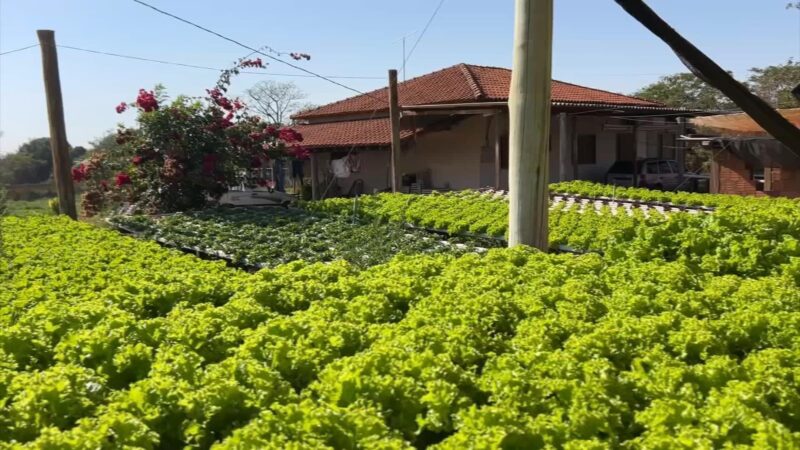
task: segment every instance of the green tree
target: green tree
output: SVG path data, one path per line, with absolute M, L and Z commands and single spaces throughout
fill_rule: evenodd
M 30 154 L 17 152 L 13 154 L 8 155 L 0 159 L 0 184 L 26 184 L 42 182 L 48 179 L 50 175 L 51 168 L 48 162 L 33 158 Z
M 749 85 L 752 91 L 775 107 L 780 108 L 792 108 L 800 106 L 800 102 L 793 96 L 791 91 L 800 84 L 800 63 L 794 61 L 790 58 L 786 64 L 773 65 L 763 68 L 752 68 L 750 71 Z
M 703 110 L 725 110 L 734 109 L 735 105 L 719 91 L 690 73 L 679 73 L 662 77 L 659 81 L 644 87 L 635 93 L 636 96 L 663 103 L 669 106 Z
M 84 159 L 88 151 L 85 147 L 81 146 L 77 146 L 70 149 L 70 157 L 73 163 L 80 160 Z
M 47 161 L 51 165 L 52 158 L 51 154 L 50 141 L 48 137 L 43 137 L 41 138 L 32 139 L 20 146 L 17 152 L 21 154 L 25 154 L 30 155 L 33 159 L 41 161 Z
M 37 183 L 45 181 L 51 176 L 52 170 L 52 159 L 49 140 L 46 136 L 29 140 L 18 148 L 17 152 L 6 156 L 0 160 L 0 178 L 10 184 L 20 184 Z
M 99 150 L 112 151 L 116 151 L 121 145 L 117 141 L 117 132 L 112 130 L 107 132 L 102 136 L 97 138 L 89 143 L 90 147 L 89 152 L 93 152 Z

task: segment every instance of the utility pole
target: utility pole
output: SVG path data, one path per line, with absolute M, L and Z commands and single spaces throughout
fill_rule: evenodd
M 550 127 L 553 0 L 516 0 L 513 67 L 509 103 L 509 199 L 509 246 L 528 245 L 544 250 L 548 248 L 547 214 L 549 205 L 548 190 L 548 162 Z
M 392 192 L 398 192 L 397 162 L 401 150 L 400 129 L 400 112 L 398 94 L 397 70 L 389 70 L 389 107 L 391 130 L 391 184 Z
M 67 215 L 73 219 L 77 219 L 75 200 L 74 186 L 71 177 L 71 163 L 67 141 L 57 55 L 53 30 L 37 30 L 38 37 L 41 49 L 48 115 L 50 134 L 50 143 L 53 162 L 53 174 L 57 190 L 60 212 Z

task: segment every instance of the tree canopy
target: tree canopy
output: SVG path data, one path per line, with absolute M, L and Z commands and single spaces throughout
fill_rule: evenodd
M 774 65 L 763 68 L 752 68 L 749 80 L 749 84 L 754 93 L 762 98 L 777 108 L 789 108 L 800 107 L 800 102 L 792 94 L 792 90 L 800 84 L 800 63 L 791 59 L 785 64 Z
M 52 170 L 52 161 L 49 138 L 44 137 L 30 140 L 19 147 L 16 153 L 10 154 L 0 158 L 0 184 L 24 184 L 39 183 L 47 180 L 51 176 Z
M 680 73 L 662 77 L 658 82 L 646 86 L 635 93 L 636 96 L 660 102 L 672 107 L 679 107 L 691 109 L 710 110 L 725 110 L 735 108 L 734 104 L 718 90 L 712 87 L 691 73 Z
M 736 105 L 732 102 L 719 91 L 704 82 L 691 73 L 679 73 L 662 77 L 659 81 L 646 86 L 635 93 L 637 96 L 660 102 L 670 106 L 704 110 L 726 110 L 737 109 Z M 800 82 L 800 64 L 790 59 L 786 63 L 760 68 L 750 68 L 750 75 L 745 83 L 749 89 L 776 108 L 799 107 L 800 103 L 793 96 L 791 92 Z
M 45 182 L 52 176 L 53 166 L 49 137 L 33 138 L 20 146 L 15 153 L 10 154 L 0 157 L 0 184 L 32 184 Z M 86 157 L 88 150 L 82 146 L 70 147 L 70 156 L 73 161 L 78 161 Z

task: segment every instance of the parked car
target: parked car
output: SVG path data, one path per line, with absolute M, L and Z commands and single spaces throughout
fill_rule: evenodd
M 607 172 L 606 177 L 606 183 L 614 185 L 640 187 L 663 190 L 675 190 L 681 183 L 681 176 L 679 171 L 677 162 L 674 160 L 651 158 L 633 161 L 616 161 Z

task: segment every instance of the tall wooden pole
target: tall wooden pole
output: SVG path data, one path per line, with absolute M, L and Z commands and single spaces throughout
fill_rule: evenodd
M 397 70 L 393 69 L 389 71 L 389 108 L 391 128 L 391 149 L 390 153 L 391 161 L 391 184 L 392 192 L 398 192 L 399 186 L 397 173 L 398 159 L 401 150 L 400 129 L 400 112 L 398 95 Z
M 53 173 L 58 195 L 60 213 L 67 215 L 73 219 L 77 219 L 75 200 L 74 186 L 71 177 L 71 163 L 65 125 L 62 96 L 60 84 L 58 62 L 53 30 L 37 30 L 38 37 L 41 49 L 43 68 L 43 73 L 46 95 L 50 135 L 50 143 L 53 162 Z
M 544 250 L 548 247 L 547 217 L 548 205 L 548 162 L 550 127 L 553 0 L 516 0 L 513 66 L 509 104 L 510 121 L 509 134 L 509 190 L 510 197 L 509 246 L 528 245 Z

